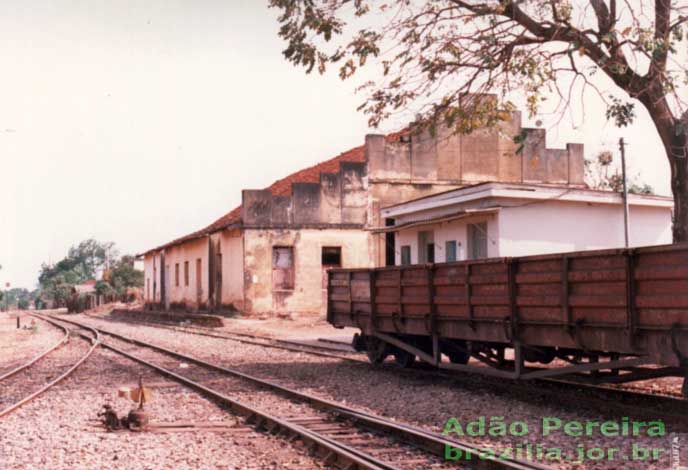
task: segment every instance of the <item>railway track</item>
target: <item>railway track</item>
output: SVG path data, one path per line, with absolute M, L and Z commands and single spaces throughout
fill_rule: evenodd
M 101 342 L 102 346 L 147 366 L 219 402 L 257 428 L 284 435 L 287 439 L 300 439 L 329 465 L 340 468 L 379 470 L 430 468 L 457 468 L 456 462 L 448 462 L 444 458 L 447 445 L 470 460 L 464 467 L 532 470 L 549 468 L 534 462 L 523 460 L 505 460 L 483 454 L 483 450 L 469 444 L 446 438 L 444 436 L 353 409 L 342 404 L 299 392 L 272 382 L 171 350 L 103 329 L 96 329 L 108 339 Z M 58 321 L 82 327 L 89 326 L 82 323 L 62 318 Z
M 98 345 L 100 338 L 98 333 L 93 329 L 89 329 L 94 336 L 86 340 L 91 344 L 78 346 L 82 349 L 76 357 L 72 357 L 71 351 L 65 351 L 69 348 L 70 330 L 59 323 L 47 318 L 39 317 L 43 320 L 63 330 L 65 334 L 59 342 L 25 364 L 3 375 L 0 379 L 0 418 L 10 414 L 44 393 L 73 373 L 82 363 L 88 359 Z M 63 356 L 57 357 L 54 353 L 59 349 Z M 59 375 L 55 376 L 56 371 L 63 371 Z
M 66 343 L 69 338 L 69 330 L 60 325 L 56 327 L 63 331 L 63 336 L 53 345 L 49 347 L 25 363 L 15 368 L 0 375 L 0 385 L 3 380 L 7 379 L 21 372 L 31 366 L 35 364 L 40 360 Z
M 583 401 L 595 409 L 627 416 L 641 416 L 653 419 L 661 419 L 666 423 L 685 429 L 688 416 L 688 401 L 682 398 L 678 393 L 674 395 L 650 393 L 633 388 L 593 385 L 559 379 L 538 379 L 527 382 L 504 381 L 487 376 L 470 374 L 471 382 L 460 381 L 461 387 L 473 387 L 482 392 L 485 388 L 505 394 L 519 393 L 527 399 L 538 397 L 549 400 L 556 400 L 563 403 L 579 403 Z M 339 349 L 324 345 L 308 345 L 293 341 L 277 339 L 259 335 L 222 331 L 214 331 L 209 328 L 169 325 L 158 322 L 136 322 L 134 323 L 190 334 L 233 341 L 248 344 L 339 359 L 371 366 L 367 360 L 360 358 L 360 354 L 342 354 Z M 420 375 L 434 381 L 439 377 L 451 383 L 455 383 L 468 375 L 455 372 L 448 372 L 420 365 L 409 369 L 395 369 L 395 372 L 415 376 Z M 388 369 L 395 367 L 386 364 L 381 367 Z
M 180 332 L 221 339 L 226 339 L 236 341 L 245 344 L 249 344 L 272 348 L 306 353 L 323 357 L 328 357 L 369 364 L 367 360 L 360 359 L 361 354 L 353 350 L 347 351 L 340 347 L 336 347 L 323 345 L 307 344 L 297 341 L 274 338 L 266 336 L 235 332 L 217 331 L 211 328 L 207 328 L 184 325 L 177 325 L 161 322 L 139 321 L 130 321 L 122 320 L 121 323 L 133 323 Z M 113 320 L 106 320 L 100 317 L 93 316 L 94 319 L 105 321 L 115 321 Z

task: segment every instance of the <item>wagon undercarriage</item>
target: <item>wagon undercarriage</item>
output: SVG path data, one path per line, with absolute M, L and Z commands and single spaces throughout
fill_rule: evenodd
M 357 351 L 366 352 L 371 363 L 380 364 L 391 355 L 400 367 L 410 367 L 417 360 L 441 369 L 477 373 L 511 379 L 531 379 L 556 378 L 573 382 L 591 384 L 618 384 L 667 377 L 680 377 L 684 379 L 683 394 L 688 399 L 688 366 L 656 366 L 652 360 L 646 357 L 599 351 L 590 352 L 565 348 L 535 347 L 513 344 L 484 343 L 459 340 L 440 340 L 435 342 L 423 336 L 386 335 L 382 332 L 371 335 L 355 335 L 353 346 Z M 468 364 L 471 358 L 476 359 L 478 364 Z
M 688 246 L 683 244 L 646 248 L 582 252 L 551 255 L 353 270 L 332 270 L 329 275 L 328 294 L 328 321 L 337 327 L 354 326 L 362 331 L 355 341 L 355 348 L 366 351 L 373 364 L 391 356 L 403 367 L 419 360 L 439 368 L 479 373 L 511 379 L 557 378 L 588 383 L 620 383 L 674 376 L 684 378 L 683 394 L 688 394 Z

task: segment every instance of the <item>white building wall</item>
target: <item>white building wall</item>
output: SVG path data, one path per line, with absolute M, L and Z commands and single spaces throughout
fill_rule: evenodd
M 452 240 L 457 241 L 457 261 L 466 260 L 468 254 L 467 239 L 467 224 L 486 222 L 488 234 L 488 257 L 500 257 L 499 244 L 499 226 L 495 215 L 468 218 L 411 228 L 407 230 L 401 230 L 395 234 L 395 265 L 401 265 L 401 246 L 408 244 L 411 248 L 411 264 L 418 264 L 418 232 L 425 231 L 433 231 L 435 247 L 435 262 L 446 262 L 445 242 Z
M 623 210 L 619 204 L 592 204 L 576 202 L 550 201 L 511 207 L 502 207 L 498 214 L 486 217 L 463 219 L 401 230 L 395 234 L 395 264 L 401 264 L 401 246 L 406 245 L 411 246 L 411 264 L 418 264 L 418 231 L 433 231 L 436 262 L 446 262 L 445 241 L 457 240 L 457 260 L 464 260 L 467 256 L 467 224 L 486 221 L 488 228 L 488 257 L 519 256 L 624 247 Z M 671 243 L 671 209 L 662 207 L 630 206 L 630 246 L 645 246 Z
M 208 242 L 207 237 L 202 238 L 167 248 L 165 252 L 166 286 L 167 300 L 169 304 L 184 304 L 187 308 L 194 309 L 207 307 L 208 295 Z M 189 262 L 189 282 L 186 286 L 184 274 L 184 261 Z M 196 267 L 197 259 L 201 259 L 200 274 L 200 291 L 198 287 Z M 176 286 L 175 267 L 179 263 L 179 285 Z
M 521 206 L 501 209 L 498 216 L 499 232 L 500 256 L 519 256 L 624 247 L 623 208 L 617 204 L 590 204 L 575 202 L 550 201 Z M 671 243 L 671 212 L 670 208 L 630 206 L 630 246 L 644 246 Z

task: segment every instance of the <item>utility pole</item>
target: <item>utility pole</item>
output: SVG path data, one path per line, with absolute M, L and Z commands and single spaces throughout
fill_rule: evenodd
M 628 248 L 629 246 L 629 214 L 628 193 L 626 172 L 625 151 L 625 142 L 622 136 L 619 140 L 619 145 L 621 156 L 622 175 L 623 191 L 624 227 L 625 247 Z

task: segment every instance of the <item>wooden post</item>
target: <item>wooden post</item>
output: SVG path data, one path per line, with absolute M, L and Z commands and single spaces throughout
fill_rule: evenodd
M 633 348 L 637 331 L 637 317 L 638 315 L 635 303 L 635 257 L 632 249 L 627 249 L 625 255 L 626 253 L 626 299 L 627 321 L 627 327 L 629 343 L 629 347 Z
M 427 267 L 428 296 L 431 332 L 432 338 L 433 356 L 436 367 L 439 363 L 441 358 L 439 344 L 439 337 L 437 329 L 435 294 L 434 280 L 435 276 L 435 265 L 433 264 Z
M 376 298 L 376 274 L 377 272 L 374 268 L 369 271 L 370 309 L 370 329 L 373 334 L 377 328 L 376 323 L 377 319 Z
M 472 330 L 475 330 L 474 318 L 473 309 L 471 301 L 471 297 L 472 291 L 470 282 L 471 268 L 471 264 L 467 263 L 465 266 L 465 280 L 466 302 L 468 316 L 469 326 Z
M 567 256 L 562 257 L 561 282 L 561 302 L 562 310 L 564 315 L 565 329 L 569 334 L 573 334 L 573 320 L 571 314 L 571 310 L 569 302 L 569 281 L 568 277 L 569 271 L 569 260 Z
M 509 259 L 507 266 L 507 276 L 510 308 L 511 324 L 511 339 L 515 344 L 519 339 L 519 320 L 517 298 L 517 286 L 516 282 L 517 264 L 516 259 Z M 519 345 L 519 351 L 520 349 L 520 343 Z

